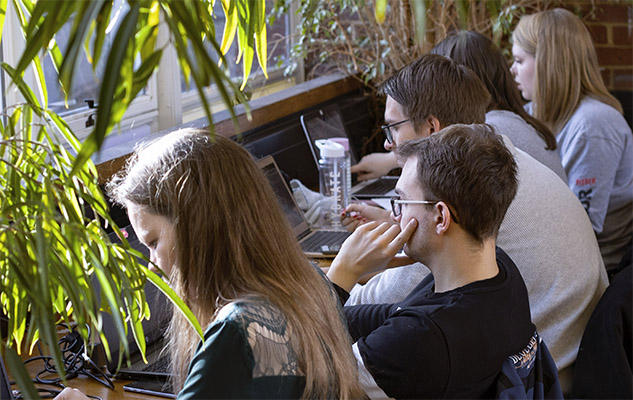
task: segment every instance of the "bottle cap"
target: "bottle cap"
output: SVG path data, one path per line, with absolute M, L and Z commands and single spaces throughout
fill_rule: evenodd
M 340 137 L 335 137 L 333 138 L 329 138 L 329 140 L 333 141 L 342 145 L 347 153 L 348 150 L 349 152 L 349 140 L 348 138 Z
M 345 153 L 345 148 L 340 144 L 328 139 L 320 139 L 315 141 L 315 145 L 319 148 L 321 157 L 344 157 Z

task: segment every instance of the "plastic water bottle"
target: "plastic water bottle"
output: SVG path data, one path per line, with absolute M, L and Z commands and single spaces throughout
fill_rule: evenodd
M 320 192 L 324 200 L 321 210 L 321 218 L 320 223 L 321 227 L 328 229 L 340 230 L 344 229 L 341 224 L 340 219 L 340 215 L 347 205 L 349 201 L 349 195 L 347 181 L 347 168 L 344 147 L 340 144 L 327 139 L 314 141 L 320 152 L 319 166 Z
M 352 195 L 351 161 L 349 139 L 342 137 L 336 137 L 328 139 L 336 142 L 344 146 L 345 152 L 346 164 L 347 176 L 346 181 L 347 197 L 346 195 L 347 201 L 346 206 L 347 206 Z

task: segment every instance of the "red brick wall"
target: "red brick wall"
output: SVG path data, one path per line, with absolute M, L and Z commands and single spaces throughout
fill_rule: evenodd
M 565 7 L 578 14 L 582 15 L 587 26 L 592 34 L 604 80 L 608 89 L 614 91 L 631 91 L 633 87 L 633 3 L 629 0 L 594 0 L 592 8 L 592 2 L 587 0 L 565 0 Z

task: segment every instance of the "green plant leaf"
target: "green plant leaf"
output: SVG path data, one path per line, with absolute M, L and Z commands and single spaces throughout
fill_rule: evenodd
M 3 346 L 4 353 L 6 358 L 7 365 L 19 387 L 23 398 L 34 399 L 40 398 L 37 390 L 33 384 L 22 359 L 21 359 L 13 348 L 7 346 Z
M 163 281 L 161 277 L 149 269 L 145 269 L 144 271 L 147 277 L 160 291 L 164 293 L 177 308 L 186 318 L 202 340 L 204 340 L 204 335 L 201 326 L 189 308 L 175 292 Z
M 110 16 L 113 4 L 110 0 L 103 3 L 102 8 L 99 13 L 96 20 L 94 44 L 93 45 L 92 59 L 91 59 L 93 71 L 94 72 L 98 63 L 100 59 L 106 35 L 106 30 L 108 25 L 110 21 Z
M 376 21 L 380 24 L 384 23 L 386 15 L 387 4 L 387 0 L 376 0 L 375 5 L 375 17 Z
M 222 0 L 221 2 L 224 13 L 226 18 L 222 38 L 222 42 L 220 47 L 220 51 L 223 55 L 227 53 L 234 39 L 237 27 L 238 21 L 236 2 L 232 0 Z M 221 58 L 220 63 L 221 65 L 222 60 Z
M 259 1 L 255 6 L 255 10 L 257 11 L 254 16 L 256 22 L 254 31 L 256 52 L 259 64 L 266 79 L 268 78 L 267 69 L 267 33 L 265 23 L 265 1 Z
M 75 74 L 74 71 L 80 59 L 80 55 L 82 51 L 85 38 L 87 36 L 92 23 L 95 19 L 100 11 L 105 0 L 92 0 L 88 2 L 79 2 L 80 6 L 70 33 L 66 54 L 63 60 L 59 73 L 59 80 L 69 93 L 72 89 L 72 79 Z
M 134 3 L 131 8 L 123 19 L 120 26 L 117 31 L 107 61 L 102 85 L 100 89 L 96 125 L 93 131 L 86 140 L 79 153 L 76 158 L 71 174 L 72 175 L 88 160 L 93 153 L 99 149 L 109 129 L 113 124 L 111 117 L 112 110 L 115 105 L 113 101 L 114 95 L 120 82 L 121 67 L 123 63 L 127 49 L 134 37 L 136 24 L 139 16 L 139 3 Z
M 5 18 L 6 18 L 6 12 L 7 8 L 8 0 L 0 0 L 0 40 L 1 42 Z

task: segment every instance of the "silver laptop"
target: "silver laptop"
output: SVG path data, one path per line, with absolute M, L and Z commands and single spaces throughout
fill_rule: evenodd
M 303 213 L 296 203 L 294 198 L 272 156 L 268 156 L 259 160 L 258 164 L 268 179 L 284 213 L 302 247 L 304 253 L 310 257 L 334 257 L 337 253 L 345 239 L 351 234 L 344 230 L 333 230 L 311 229 L 305 218 Z
M 315 162 L 318 169 L 318 149 L 315 148 L 314 140 L 338 137 L 347 138 L 350 142 L 350 157 L 352 165 L 356 164 L 360 160 L 352 145 L 351 140 L 344 125 L 339 111 L 337 105 L 329 105 L 322 108 L 314 110 L 300 116 L 301 124 Z M 395 186 L 399 177 L 386 176 L 381 178 L 360 182 L 356 182 L 353 177 L 352 197 L 361 198 L 373 198 L 390 197 L 395 196 Z

